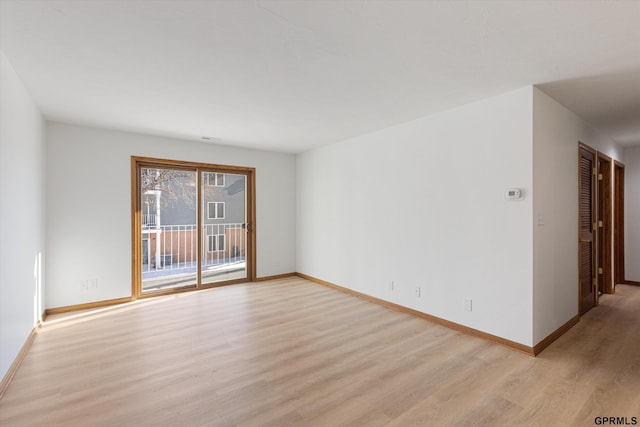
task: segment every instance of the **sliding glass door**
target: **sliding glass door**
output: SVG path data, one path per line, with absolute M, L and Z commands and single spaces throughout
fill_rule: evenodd
M 138 297 L 155 294 L 203 288 L 227 283 L 253 279 L 255 239 L 252 235 L 253 203 L 252 195 L 253 169 L 151 159 L 132 158 L 132 170 L 135 174 L 134 179 L 133 221 L 134 235 L 134 295 Z

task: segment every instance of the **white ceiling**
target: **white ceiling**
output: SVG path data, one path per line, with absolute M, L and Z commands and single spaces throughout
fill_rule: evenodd
M 204 134 L 219 143 L 280 151 L 297 152 L 356 136 L 528 85 L 535 84 L 621 144 L 640 146 L 640 1 L 599 2 L 529 1 L 264 1 L 24 1 L 0 0 L 0 46 L 48 119 L 167 136 L 200 140 Z

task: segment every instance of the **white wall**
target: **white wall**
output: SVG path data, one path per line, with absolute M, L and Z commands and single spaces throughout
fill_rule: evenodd
M 42 272 L 43 266 L 42 257 L 44 246 L 43 220 L 44 216 L 43 169 L 43 132 L 44 122 L 36 106 L 4 54 L 0 51 L 0 265 L 0 379 L 4 377 L 43 312 Z
M 256 167 L 257 241 L 257 276 L 262 277 L 295 271 L 295 159 L 293 155 L 234 148 L 198 142 L 185 141 L 48 122 L 46 129 L 47 151 L 47 292 L 46 307 L 51 308 L 131 296 L 131 170 L 130 155 L 251 167 Z M 98 278 L 98 289 L 88 291 L 80 289 L 80 280 Z
M 370 295 L 527 345 L 532 345 L 532 87 L 516 91 L 301 154 L 297 162 L 297 270 L 301 272 Z M 524 201 L 506 202 L 503 191 L 511 187 L 523 188 L 526 196 Z M 473 312 L 464 311 L 464 299 L 473 299 Z M 421 286 L 422 297 L 415 297 L 415 286 Z M 393 279 L 396 289 L 391 292 L 389 284 Z
M 621 150 L 614 142 L 595 131 L 583 120 L 538 89 L 534 87 L 533 100 L 533 216 L 535 221 L 533 236 L 534 247 L 533 308 L 534 344 L 539 342 L 578 313 L 578 226 L 577 222 L 578 202 L 578 140 L 616 159 L 621 159 Z M 544 225 L 538 225 L 538 218 L 541 214 Z
M 633 147 L 624 150 L 625 175 L 625 280 L 640 282 L 640 147 Z

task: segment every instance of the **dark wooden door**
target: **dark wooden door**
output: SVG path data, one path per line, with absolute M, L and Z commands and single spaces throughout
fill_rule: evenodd
M 610 294 L 614 292 L 612 273 L 612 194 L 611 168 L 612 159 L 602 153 L 598 153 L 597 158 L 598 170 L 597 181 L 598 179 L 597 200 L 597 228 L 598 232 L 597 245 L 597 270 L 598 296 L 602 293 Z
M 594 306 L 596 301 L 595 282 L 595 253 L 594 230 L 596 226 L 595 221 L 595 188 L 596 168 L 595 151 L 580 145 L 579 154 L 579 287 L 579 314 L 584 314 Z
M 614 262 L 615 266 L 614 273 L 614 285 L 625 282 L 624 253 L 624 168 L 624 164 L 616 161 L 614 166 L 615 186 L 614 194 L 615 200 L 614 213 L 615 217 L 614 226 Z

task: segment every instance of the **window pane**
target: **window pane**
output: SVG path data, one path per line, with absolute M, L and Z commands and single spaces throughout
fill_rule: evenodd
M 142 246 L 142 262 L 142 291 L 195 285 L 197 280 L 196 219 L 196 171 L 159 168 L 141 168 L 140 171 L 142 232 L 140 237 Z
M 247 274 L 246 265 L 246 191 L 246 176 L 216 172 L 211 172 L 212 177 L 215 181 L 215 186 L 202 186 L 202 197 L 203 215 L 202 230 L 203 242 L 212 238 L 215 242 L 203 243 L 201 266 L 203 284 L 240 278 L 245 278 Z M 206 174 L 202 173 L 203 183 Z

